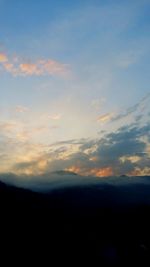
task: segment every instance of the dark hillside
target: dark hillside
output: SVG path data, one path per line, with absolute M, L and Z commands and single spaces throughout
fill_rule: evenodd
M 150 186 L 146 185 L 111 186 L 105 185 L 95 185 L 68 187 L 43 194 L 33 192 L 29 190 L 21 189 L 0 183 L 0 218 L 1 236 L 0 240 L 1 248 L 1 259 L 4 257 L 5 262 L 10 260 L 12 263 L 17 262 L 21 265 L 26 262 L 26 264 L 40 264 L 40 266 L 53 266 L 62 264 L 70 266 L 77 264 L 85 266 L 88 264 L 91 266 L 128 266 L 129 264 L 143 266 L 149 266 L 150 262 Z

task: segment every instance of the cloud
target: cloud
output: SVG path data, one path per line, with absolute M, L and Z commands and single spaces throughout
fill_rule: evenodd
M 134 114 L 137 111 L 143 111 L 143 110 L 145 107 L 149 102 L 150 97 L 150 93 L 147 94 L 147 95 L 142 98 L 139 102 L 132 106 L 127 109 L 124 113 L 114 116 L 111 121 L 113 122 L 116 121 L 123 119 L 129 116 L 130 115 Z
M 14 64 L 7 62 L 5 63 L 3 63 L 2 66 L 5 71 L 12 74 L 12 75 L 17 76 L 18 75 L 18 71 L 16 67 L 14 67 Z
M 13 75 L 14 76 L 43 76 L 48 75 L 46 76 L 56 75 L 65 77 L 68 76 L 69 72 L 69 69 L 67 64 L 64 64 L 54 60 L 50 59 L 39 59 L 33 62 L 31 61 L 33 60 L 24 60 L 18 57 L 8 57 L 6 54 L 0 53 L 0 64 L 3 70 Z
M 87 139 L 81 138 L 83 139 L 75 139 L 60 141 L 56 142 L 50 145 L 50 147 L 55 147 L 60 146 L 58 147 L 65 145 L 84 145 L 85 144 Z
M 123 127 L 117 131 L 113 133 L 105 135 L 104 138 L 90 142 L 86 141 L 79 148 L 79 152 L 71 154 L 69 158 L 60 163 L 62 166 L 68 164 L 72 169 L 77 170 L 78 173 L 84 175 L 91 175 L 101 176 L 116 175 L 120 175 L 124 173 L 128 174 L 132 174 L 133 170 L 142 164 L 141 169 L 142 170 L 150 165 L 149 164 L 144 153 L 147 147 L 147 143 L 143 140 L 144 136 L 148 136 L 150 132 L 150 125 L 147 125 L 141 128 L 129 126 Z M 119 159 L 126 156 L 126 161 L 122 162 Z M 86 152 L 88 148 L 88 153 Z
M 126 161 L 130 161 L 131 163 L 135 163 L 141 160 L 141 157 L 137 155 L 133 155 L 135 156 L 126 156 L 120 157 L 120 161 L 124 163 Z
M 136 167 L 130 174 L 130 175 L 135 176 L 150 176 L 150 167 L 146 167 L 142 168 Z
M 30 110 L 29 109 L 29 108 L 19 105 L 15 107 L 15 111 L 18 113 L 24 113 Z
M 88 175 L 99 177 L 106 177 L 114 175 L 113 174 L 113 169 L 110 167 L 106 167 L 104 168 L 95 168 L 91 169 L 88 173 Z
M 127 118 L 132 115 L 135 115 L 135 121 L 138 122 L 142 119 L 143 115 L 143 111 L 149 106 L 150 93 L 149 93 L 145 96 L 138 102 L 132 106 L 128 108 L 123 112 L 120 112 L 120 114 L 116 114 L 116 115 L 112 112 L 101 115 L 97 118 L 97 122 L 105 123 L 106 122 L 115 122 L 120 120 L 120 121 L 126 118 Z M 138 115 L 137 113 L 138 111 Z
M 107 113 L 105 114 L 104 114 L 100 116 L 97 118 L 97 122 L 102 122 L 103 123 L 107 122 L 111 120 L 113 116 L 113 113 Z
M 50 115 L 49 114 L 48 119 L 55 120 L 60 120 L 62 116 L 61 114 L 53 114 L 55 115 Z
M 8 61 L 8 59 L 6 55 L 2 53 L 0 53 L 0 63 L 4 63 Z
M 24 173 L 29 173 L 30 175 L 36 173 L 46 173 L 53 172 L 59 170 L 65 170 L 75 172 L 80 175 L 87 176 L 95 176 L 100 177 L 116 175 L 118 176 L 123 174 L 134 175 L 138 172 L 138 175 L 147 174 L 149 169 L 148 148 L 150 145 L 146 140 L 145 137 L 149 136 L 150 132 L 150 125 L 148 124 L 142 127 L 126 126 L 122 127 L 116 131 L 105 135 L 102 139 L 90 140 L 86 139 L 65 141 L 59 142 L 54 144 L 49 147 L 49 150 L 38 157 L 35 157 L 34 160 L 26 161 L 18 161 L 18 163 L 14 165 L 14 172 L 19 174 Z
M 141 126 L 136 123 L 125 125 L 117 130 L 109 133 L 103 132 L 99 138 L 83 138 L 79 139 L 63 140 L 50 144 L 48 144 L 50 130 L 56 127 L 45 123 L 47 124 L 37 124 L 31 121 L 30 126 L 26 121 L 22 122 L 16 119 L 16 121 L 0 121 L 0 150 L 2 155 L 6 155 L 1 158 L 1 166 L 0 170 L 10 170 L 15 173 L 23 174 L 46 173 L 59 170 L 71 170 L 76 172 L 81 175 L 94 175 L 98 177 L 112 175 L 130 174 L 132 175 L 137 168 L 143 173 L 143 170 L 149 166 L 150 150 L 150 123 Z M 26 112 L 26 107 L 20 106 L 16 106 L 16 112 L 21 113 Z M 60 114 L 56 113 L 53 119 L 58 121 Z M 134 108 L 130 109 L 131 112 Z
M 23 63 L 19 65 L 18 74 L 20 70 L 20 74 L 27 76 L 36 75 L 42 75 L 42 70 L 40 70 L 38 65 L 37 64 L 29 63 Z
M 34 160 L 29 160 L 19 163 L 18 162 L 15 166 L 16 174 L 18 175 L 22 174 L 29 175 L 34 175 L 43 174 L 45 169 L 47 165 L 47 160 L 45 159 L 39 158 L 37 161 L 36 157 Z
M 5 123 L 0 123 L 0 130 L 3 131 L 9 131 L 13 130 L 16 126 L 16 123 L 12 122 L 3 122 Z

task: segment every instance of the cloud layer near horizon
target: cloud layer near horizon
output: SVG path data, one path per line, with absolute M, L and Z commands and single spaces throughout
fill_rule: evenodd
M 120 175 L 124 174 L 133 176 L 138 175 L 150 175 L 150 169 L 149 164 L 150 158 L 150 123 L 142 127 L 138 127 L 137 125 L 129 125 L 119 128 L 117 131 L 104 135 L 103 138 L 92 140 L 86 139 L 62 141 L 47 147 L 47 150 L 38 152 L 38 146 L 35 150 L 35 154 L 27 156 L 25 160 L 19 161 L 13 165 L 12 170 L 14 173 L 19 174 L 37 175 L 52 172 L 59 170 L 64 170 L 74 172 L 80 175 L 88 176 L 87 175 L 100 177 L 107 176 Z M 31 151 L 34 152 L 34 146 Z

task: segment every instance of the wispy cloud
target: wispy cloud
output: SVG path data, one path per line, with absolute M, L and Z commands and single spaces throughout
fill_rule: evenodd
M 63 117 L 62 116 L 61 114 L 55 114 L 53 115 L 48 115 L 48 117 L 46 118 L 53 120 L 59 120 Z
M 0 128 L 1 132 L 8 132 L 6 133 L 13 131 L 16 127 L 18 125 L 14 122 L 1 122 L 0 124 Z
M 97 118 L 97 122 L 101 122 L 104 123 L 110 121 L 113 117 L 113 113 L 108 113 L 104 114 L 100 116 Z
M 67 65 L 52 59 L 39 59 L 35 61 L 29 60 L 24 60 L 18 57 L 8 57 L 7 54 L 3 53 L 0 53 L 0 64 L 3 70 L 9 73 L 14 76 L 38 76 L 49 75 L 68 76 L 69 72 L 69 66 Z
M 30 108 L 28 108 L 24 106 L 19 105 L 15 107 L 15 111 L 18 113 L 24 113 L 30 110 L 28 109 Z
M 145 96 L 138 102 L 132 106 L 126 109 L 118 114 L 116 112 L 116 114 L 112 112 L 106 113 L 102 115 L 101 115 L 97 118 L 97 122 L 105 123 L 106 122 L 115 122 L 127 118 L 132 115 L 135 115 L 135 119 L 137 122 L 141 119 L 143 115 L 142 115 L 144 110 L 149 104 L 150 95 L 149 93 Z M 138 111 L 138 115 L 137 113 Z
M 150 93 L 148 94 L 142 98 L 139 102 L 134 105 L 130 107 L 126 110 L 125 111 L 125 112 L 118 115 L 112 117 L 112 121 L 115 121 L 123 119 L 133 114 L 137 111 L 141 111 L 142 112 L 146 105 L 149 104 L 150 94 Z

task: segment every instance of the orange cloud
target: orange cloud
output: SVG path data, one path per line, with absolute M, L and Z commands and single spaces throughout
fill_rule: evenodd
M 111 119 L 113 115 L 112 113 L 107 113 L 103 115 L 102 115 L 97 118 L 97 122 L 102 122 L 103 123 L 108 121 L 111 120 Z
M 17 73 L 16 69 L 15 69 L 13 64 L 8 62 L 4 62 L 3 64 L 3 68 L 8 72 L 14 75 Z
M 0 53 L 0 63 L 3 63 L 8 61 L 8 59 L 6 55 L 2 53 Z
M 112 176 L 113 175 L 113 171 L 111 167 L 101 168 L 97 168 L 86 170 L 81 168 L 77 166 L 71 166 L 71 167 L 64 169 L 67 171 L 74 172 L 81 175 L 85 176 L 89 176 L 104 177 Z
M 27 63 L 25 62 L 20 64 L 18 68 L 17 74 L 20 75 L 30 76 L 33 75 L 39 76 L 44 75 L 63 75 L 67 73 L 66 65 L 63 64 L 55 61 L 53 60 L 49 60 L 50 59 L 46 60 L 40 60 L 34 63 Z
M 34 76 L 49 75 L 55 75 L 64 76 L 68 74 L 68 67 L 67 65 L 51 59 L 41 59 L 34 62 L 28 62 L 17 57 L 8 58 L 6 54 L 0 53 L 0 64 L 6 72 L 8 72 L 15 76 L 31 76 L 36 75 Z
M 17 71 L 20 71 L 20 74 L 27 75 L 27 76 L 34 75 L 40 75 L 43 73 L 38 69 L 38 65 L 30 63 L 23 63 L 19 65 L 19 70 Z
M 90 170 L 90 175 L 93 175 L 97 177 L 105 177 L 112 176 L 113 175 L 113 171 L 111 167 L 107 167 L 105 168 L 97 168 Z

